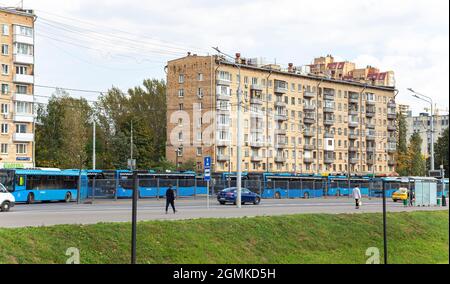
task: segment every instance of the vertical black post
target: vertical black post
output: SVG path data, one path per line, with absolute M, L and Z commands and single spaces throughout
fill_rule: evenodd
M 138 176 L 137 172 L 134 172 L 133 177 L 133 185 L 134 183 L 133 189 L 132 210 L 132 241 L 131 248 L 132 246 L 131 259 L 131 264 L 136 264 L 136 241 L 137 227 L 136 229 L 137 223 L 137 211 L 138 191 L 139 185 Z
M 78 179 L 77 190 L 77 204 L 81 204 L 81 186 L 82 188 L 81 183 L 81 169 L 80 167 Z
M 96 201 L 95 200 L 95 190 L 96 182 L 96 178 L 94 175 L 92 186 L 93 190 L 92 195 L 92 202 Z
M 388 264 L 388 255 L 387 238 L 386 215 L 387 215 L 386 210 L 386 192 L 384 184 L 384 181 L 383 184 L 382 188 L 383 206 L 383 233 L 384 251 L 384 264 Z

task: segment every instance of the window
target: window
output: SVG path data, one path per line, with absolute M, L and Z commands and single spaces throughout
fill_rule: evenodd
M 199 80 L 197 81 L 203 81 L 203 74 L 202 73 L 198 73 L 197 79 Z
M 8 134 L 9 130 L 9 125 L 7 124 L 1 124 L 1 134 Z
M 29 74 L 27 72 L 28 68 L 25 66 L 16 66 L 16 74 L 25 75 Z
M 5 95 L 9 93 L 9 84 L 2 84 L 1 87 L 1 91 L 3 95 Z
M 2 55 L 9 55 L 9 45 L 5 44 L 2 44 Z
M 4 36 L 8 36 L 9 34 L 9 26 L 5 24 L 3 24 L 2 27 L 2 33 Z
M 16 85 L 16 93 L 19 94 L 27 94 L 27 86 L 21 85 Z
M 14 46 L 14 54 L 18 54 L 25 55 L 33 56 L 33 46 L 28 44 L 20 43 L 15 43 Z
M 27 133 L 27 125 L 25 124 L 17 124 L 16 127 L 16 133 L 20 133 L 22 134 Z
M 8 144 L 6 144 L 2 143 L 1 145 L 0 154 L 8 154 Z
M 9 65 L 3 64 L 2 65 L 2 74 L 5 75 L 9 75 Z
M 16 154 L 27 154 L 27 144 L 16 144 Z
M 198 148 L 197 149 L 197 156 L 202 156 L 202 148 L 200 147 Z
M 16 33 L 18 33 L 20 35 L 24 36 L 33 37 L 33 29 L 31 27 L 21 26 L 16 26 Z
M 32 105 L 31 103 L 23 102 L 17 101 L 19 102 L 15 102 L 15 112 L 18 113 L 31 114 L 32 112 Z
M 179 89 L 178 93 L 178 97 L 181 98 L 185 97 L 184 96 L 184 89 Z
M 184 81 L 185 79 L 183 74 L 180 74 L 179 77 L 179 83 L 184 83 Z
M 1 114 L 9 114 L 9 105 L 7 104 L 1 104 Z

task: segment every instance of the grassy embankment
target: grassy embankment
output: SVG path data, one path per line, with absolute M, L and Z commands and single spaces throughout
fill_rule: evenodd
M 212 219 L 166 222 L 158 221 L 138 223 L 138 263 L 174 263 L 178 264 L 191 263 L 319 263 L 366 263 L 365 251 L 370 247 L 378 247 L 382 253 L 382 216 L 378 214 L 364 214 L 360 215 L 306 215 L 216 220 Z M 0 229 L 0 263 L 64 263 L 68 257 L 64 254 L 69 247 L 79 248 L 82 263 L 128 263 L 130 247 L 130 224 L 99 224 L 86 226 L 59 226 L 43 228 Z M 388 215 L 389 258 L 391 263 L 448 263 L 449 251 L 449 218 L 448 211 L 435 212 L 393 213 Z

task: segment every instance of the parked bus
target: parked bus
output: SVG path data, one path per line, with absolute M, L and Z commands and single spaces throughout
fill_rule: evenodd
M 76 170 L 42 169 L 2 169 L 0 172 L 0 181 L 6 188 L 10 192 L 14 195 L 17 203 L 26 203 L 31 204 L 37 202 L 61 201 L 70 202 L 77 199 L 78 191 L 78 184 L 80 176 L 80 172 Z M 87 197 L 87 185 L 88 181 L 86 171 L 81 171 L 80 196 L 82 199 Z
M 351 196 L 354 188 L 357 186 L 359 187 L 362 195 L 368 196 L 372 196 L 373 192 L 370 191 L 371 185 L 371 179 L 368 177 L 363 177 L 351 176 L 350 179 L 346 176 L 341 176 L 328 176 L 327 180 L 326 193 L 324 193 L 328 196 Z
M 149 172 L 138 172 L 139 184 L 139 198 L 164 197 L 169 185 L 172 185 L 179 197 L 186 197 L 200 195 L 207 195 L 207 186 L 202 176 L 197 175 L 195 172 L 173 173 L 157 173 L 149 171 Z M 133 173 L 130 171 L 121 171 L 117 173 L 118 179 L 117 198 L 132 198 L 133 182 Z
M 323 197 L 326 184 L 326 177 L 315 175 L 305 175 L 281 174 L 263 173 L 264 183 L 262 197 L 265 198 L 274 198 L 278 199 L 285 198 L 304 198 L 306 199 Z

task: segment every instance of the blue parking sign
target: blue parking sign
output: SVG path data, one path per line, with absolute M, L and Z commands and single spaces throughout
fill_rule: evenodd
M 204 180 L 206 181 L 210 181 L 211 179 L 211 157 L 205 157 L 204 162 Z
M 208 168 L 210 169 L 211 167 L 211 157 L 205 157 L 204 162 L 204 167 L 205 169 Z

